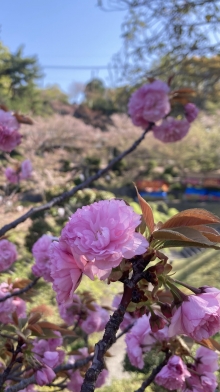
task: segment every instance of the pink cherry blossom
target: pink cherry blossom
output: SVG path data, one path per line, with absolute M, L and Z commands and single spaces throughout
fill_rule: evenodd
M 14 324 L 13 317 L 12 319 L 12 315 L 14 312 L 17 314 L 18 318 L 21 317 L 26 317 L 26 303 L 21 298 L 17 297 L 12 297 L 2 302 L 0 302 L 0 320 L 3 324 L 7 324 L 9 323 Z M 11 289 L 13 288 L 6 283 L 1 283 L 0 286 L 0 298 L 3 298 L 11 292 L 16 291 Z
M 36 354 L 36 355 L 39 360 L 43 357 L 45 351 L 50 351 L 49 344 L 47 340 L 41 339 L 40 340 L 36 339 L 33 342 L 33 353 Z
M 20 179 L 21 179 L 25 180 L 30 178 L 32 174 L 32 170 L 33 170 L 31 161 L 28 159 L 26 160 L 24 160 L 21 164 L 21 168 Z
M 59 331 L 53 331 L 53 333 L 59 337 L 55 338 L 52 338 L 47 340 L 41 339 L 40 340 L 36 339 L 33 342 L 33 352 L 38 360 L 44 364 L 45 364 L 52 368 L 62 363 L 64 359 L 65 354 L 63 350 L 57 350 L 58 346 L 62 345 L 63 341 L 63 340 Z
M 136 214 L 131 207 L 126 205 L 125 201 L 112 199 L 110 200 L 103 200 L 81 208 L 76 211 L 71 217 L 69 222 L 67 223 L 62 232 L 61 237 L 70 247 L 76 258 L 76 262 L 78 262 L 77 256 L 84 256 L 86 260 L 92 262 L 97 267 L 102 270 L 108 270 L 119 265 L 123 257 L 129 259 L 136 255 L 144 254 L 149 244 L 141 234 L 135 232 L 135 228 L 140 224 L 140 215 Z
M 2 302 L 0 302 L 0 322 L 4 324 L 10 323 L 12 319 L 11 318 L 11 314 L 13 313 L 14 309 L 13 301 L 13 297 L 12 297 Z M 9 287 L 7 283 L 4 283 L 0 284 L 0 298 L 4 298 L 8 293 L 9 295 Z
M 39 277 L 43 277 L 47 282 L 52 282 L 53 280 L 50 274 L 51 270 L 50 253 L 50 246 L 52 242 L 53 237 L 48 235 L 44 235 L 38 239 L 33 246 L 32 251 L 33 255 L 35 259 L 35 263 L 32 267 L 32 271 L 35 275 Z
M 18 317 L 21 318 L 25 318 L 26 316 L 26 302 L 19 297 L 13 297 L 13 305 L 15 309 L 15 313 L 16 312 Z
M 3 240 L 0 240 L 0 272 L 3 271 L 7 270 L 16 260 L 17 258 L 17 250 L 15 245 L 9 241 L 5 239 L 1 239 Z
M 57 294 L 57 300 L 58 304 L 64 303 L 68 303 L 74 296 L 74 292 L 78 286 L 81 280 L 83 273 L 93 280 L 96 274 L 100 279 L 105 279 L 109 275 L 111 270 L 106 270 L 104 271 L 97 268 L 94 263 L 88 261 L 82 256 L 77 255 L 73 254 L 71 247 L 67 243 L 63 241 L 61 236 L 60 242 L 52 242 L 50 249 L 51 275 L 53 282 L 53 288 Z
M 53 288 L 57 294 L 57 300 L 58 304 L 66 302 L 73 297 L 74 291 L 78 286 L 81 280 L 82 276 L 82 270 L 78 266 L 73 256 L 69 247 L 62 241 L 56 242 L 55 241 L 51 244 L 50 251 L 51 270 L 51 274 L 53 281 Z
M 189 130 L 190 126 L 189 122 L 185 120 L 178 120 L 172 117 L 168 117 L 168 118 L 162 121 L 161 125 L 155 126 L 154 126 L 152 130 L 153 130 L 154 137 L 165 143 L 175 142 L 180 140 L 184 138 L 187 134 Z
M 189 336 L 198 341 L 205 339 L 217 333 L 220 329 L 220 292 L 210 292 L 197 295 L 191 295 L 187 297 L 188 300 L 184 301 L 175 311 L 170 323 L 169 330 L 169 336 L 171 337 L 178 334 L 185 334 Z
M 192 103 L 187 103 L 189 104 L 186 104 L 184 108 L 185 110 L 185 116 L 188 122 L 190 123 L 194 121 L 197 117 L 199 112 L 199 110 L 196 106 L 196 105 Z
M 96 382 L 95 387 L 95 388 L 99 388 L 103 386 L 101 385 L 104 385 L 109 374 L 108 370 L 107 369 L 103 369 L 101 373 L 99 375 Z
M 32 174 L 32 165 L 30 160 L 26 160 L 21 163 L 21 167 L 17 170 L 14 169 L 10 167 L 6 168 L 5 173 L 5 175 L 7 179 L 10 183 L 18 184 L 20 180 L 25 180 L 30 178 Z
M 70 381 L 67 383 L 67 387 L 70 391 L 79 392 L 80 392 L 82 384 L 83 384 L 84 379 L 81 375 L 79 370 L 77 370 L 73 372 L 70 377 Z
M 60 332 L 58 331 L 53 331 L 53 334 L 57 336 L 57 338 L 51 338 L 47 340 L 49 346 L 49 350 L 52 351 L 56 350 L 58 348 L 56 347 L 62 346 L 63 342 L 63 339 Z
M 187 378 L 186 383 L 182 388 L 181 391 L 186 392 L 215 392 L 218 385 L 217 383 L 216 376 L 212 373 L 207 372 L 199 376 L 195 374 L 191 373 L 191 377 Z
M 208 286 L 203 286 L 198 288 L 201 289 L 203 293 L 208 293 L 213 292 L 220 293 L 220 290 L 214 287 Z
M 19 175 L 17 171 L 10 167 L 9 167 L 5 169 L 5 174 L 6 178 L 9 182 L 14 184 L 18 184 L 19 180 Z
M 21 140 L 21 136 L 18 132 L 20 125 L 14 116 L 9 112 L 5 112 L 5 111 L 0 109 L 0 149 L 6 152 L 11 152 L 16 146 L 20 144 Z
M 43 358 L 41 359 L 43 363 L 51 368 L 52 368 L 56 367 L 59 363 L 59 356 L 58 352 L 54 351 L 45 351 L 44 354 Z
M 38 369 L 35 375 L 36 382 L 39 386 L 43 386 L 48 384 L 52 382 L 56 376 L 56 375 L 52 369 L 46 365 L 44 365 L 39 371 Z
M 143 353 L 151 350 L 152 346 L 155 342 L 155 340 L 151 334 L 152 333 L 149 322 L 149 316 L 144 315 L 137 320 L 135 325 L 134 325 L 129 333 L 128 332 L 125 339 L 127 346 L 127 351 L 129 359 L 132 365 L 141 369 L 143 368 L 144 364 L 143 357 Z
M 169 360 L 167 364 L 161 370 L 157 375 L 155 379 L 155 382 L 160 385 L 169 390 L 174 390 L 179 389 L 184 385 L 185 379 L 191 376 L 190 372 L 188 371 L 186 366 L 183 362 L 181 358 L 179 356 L 173 355 Z
M 109 319 L 109 315 L 107 311 L 96 304 L 94 304 L 95 310 L 96 311 L 88 310 L 88 314 L 86 318 L 81 324 L 81 328 L 88 334 L 90 334 L 94 332 L 98 332 L 103 331 Z
M 73 325 L 76 321 L 78 321 L 80 313 L 81 313 L 82 306 L 83 306 L 80 298 L 77 294 L 73 294 L 72 299 L 68 301 L 65 303 L 58 304 L 59 310 L 60 315 L 63 320 L 69 325 Z
M 211 373 L 217 371 L 219 368 L 218 361 L 219 357 L 217 353 L 215 352 L 214 351 L 202 346 L 200 346 L 198 350 L 196 352 L 196 359 L 197 361 L 196 368 L 199 373 L 209 372 Z
M 145 128 L 149 125 L 149 122 L 156 122 L 161 119 L 170 112 L 170 106 L 168 94 L 169 88 L 167 84 L 159 80 L 154 81 L 154 82 L 144 85 L 132 94 L 128 106 L 128 112 L 131 117 L 133 124 Z

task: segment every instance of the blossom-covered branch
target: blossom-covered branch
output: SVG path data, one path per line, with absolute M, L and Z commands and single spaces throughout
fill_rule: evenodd
M 51 208 L 55 205 L 63 201 L 68 199 L 80 190 L 81 190 L 88 186 L 93 182 L 101 177 L 111 169 L 116 163 L 121 161 L 124 157 L 128 155 L 135 150 L 145 137 L 148 131 L 152 128 L 153 124 L 150 123 L 139 138 L 126 150 L 113 159 L 106 167 L 100 170 L 95 174 L 90 177 L 80 184 L 72 188 L 71 190 L 64 192 L 60 195 L 54 198 L 49 202 L 40 206 L 32 208 L 18 218 L 8 224 L 4 225 L 0 230 L 0 237 L 2 237 L 5 233 L 14 228 L 18 226 L 18 225 L 26 220 L 34 214 Z
M 134 260 L 133 275 L 130 279 L 125 279 L 124 284 L 124 292 L 119 306 L 117 310 L 115 311 L 106 325 L 104 334 L 102 339 L 96 344 L 95 348 L 95 352 L 92 365 L 86 373 L 84 382 L 81 389 L 81 392 L 93 392 L 95 388 L 95 384 L 98 377 L 100 373 L 104 367 L 104 356 L 106 352 L 116 340 L 116 334 L 123 319 L 127 308 L 132 298 L 132 294 L 134 289 L 136 285 L 143 277 L 143 271 L 148 263 L 150 262 L 155 252 L 151 252 L 143 258 L 139 258 Z
M 73 364 L 66 364 L 58 366 L 54 369 L 53 369 L 56 374 L 61 371 L 74 370 L 78 369 L 82 367 L 92 360 L 93 356 L 94 355 L 89 355 L 87 358 L 77 361 Z M 36 380 L 35 375 L 32 375 L 32 376 L 25 379 L 24 379 L 18 383 L 6 389 L 6 392 L 16 392 L 25 388 L 29 385 L 33 384 L 37 384 Z

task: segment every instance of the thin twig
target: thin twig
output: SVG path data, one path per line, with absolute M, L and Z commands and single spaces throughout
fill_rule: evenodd
M 93 182 L 101 177 L 111 169 L 115 164 L 123 159 L 127 155 L 134 151 L 142 141 L 145 137 L 145 136 L 152 127 L 153 124 L 150 124 L 148 127 L 136 141 L 126 150 L 113 159 L 106 167 L 100 170 L 95 174 L 91 176 L 82 183 L 77 186 L 73 187 L 71 190 L 64 192 L 47 203 L 37 207 L 32 208 L 18 218 L 8 224 L 7 224 L 0 229 L 0 238 L 7 232 L 13 228 L 17 227 L 21 223 L 25 221 L 35 213 L 50 209 L 55 205 L 68 199 L 74 195 L 78 191 L 85 188 Z
M 125 328 L 123 328 L 125 329 L 116 336 L 116 340 L 117 340 L 126 333 L 134 326 L 134 322 L 130 324 Z
M 147 387 L 153 382 L 156 376 L 167 363 L 170 356 L 170 353 L 167 353 L 165 358 L 158 366 L 153 369 L 149 377 L 144 381 L 139 389 L 134 392 L 144 392 L 146 388 Z
M 17 297 L 17 296 L 22 294 L 26 292 L 32 288 L 38 281 L 40 278 L 41 277 L 36 277 L 35 279 L 22 289 L 15 291 L 12 293 L 8 294 L 5 296 L 1 298 L 0 297 L 0 302 L 3 302 L 8 299 L 15 296 Z

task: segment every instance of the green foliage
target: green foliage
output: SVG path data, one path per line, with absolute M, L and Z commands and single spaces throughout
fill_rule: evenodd
M 183 281 L 189 284 L 192 282 L 192 273 L 193 275 L 193 284 L 195 287 L 199 287 L 207 285 L 220 289 L 220 271 L 219 267 L 220 257 L 219 253 L 214 250 L 210 249 L 209 250 L 205 250 L 198 254 L 192 257 L 185 259 L 174 258 L 172 265 L 176 272 L 175 277 L 179 280 Z
M 106 88 L 103 82 L 99 79 L 93 79 L 86 85 L 85 92 L 85 99 L 83 103 L 93 110 L 101 111 L 103 114 L 110 115 L 114 113 L 127 113 L 127 107 L 130 96 L 133 90 L 133 88 L 128 85 L 121 86 L 116 88 Z
M 50 102 L 57 101 L 65 104 L 68 103 L 68 96 L 59 90 L 58 86 L 52 86 L 45 89 L 40 89 L 35 82 L 43 76 L 36 56 L 24 56 L 22 45 L 15 53 L 11 53 L 0 41 L 0 104 L 3 103 L 11 109 L 17 111 L 24 112 L 22 113 L 30 112 L 37 115 L 44 115 L 54 113 Z
M 87 188 L 78 191 L 77 194 L 70 198 L 69 205 L 71 209 L 72 210 L 78 208 L 84 205 L 88 205 L 94 202 L 96 202 L 102 200 L 107 200 L 115 197 L 116 196 L 112 193 L 104 190 L 100 190 Z
M 114 379 L 111 385 L 100 388 L 99 389 L 100 392 L 133 392 L 138 389 L 143 381 L 143 378 L 140 376 L 136 376 L 131 378 L 118 380 L 119 379 Z M 152 390 L 150 386 L 147 391 L 148 392 L 152 392 Z
M 165 202 L 161 201 L 157 202 L 151 202 L 147 203 L 151 206 L 153 213 L 154 217 L 154 221 L 157 223 L 158 222 L 164 222 L 174 215 L 178 213 L 178 210 L 174 208 L 168 208 L 167 204 Z M 141 214 L 142 212 L 140 206 L 137 202 L 130 202 L 129 204 L 131 205 L 135 212 Z
M 136 374 L 136 377 L 141 374 L 143 375 L 143 380 L 147 379 L 151 373 L 154 368 L 156 367 L 163 361 L 164 357 L 164 353 L 160 352 L 158 352 L 156 348 L 150 351 L 150 352 L 145 354 L 144 359 L 144 365 L 143 369 L 137 369 L 136 367 L 132 366 L 126 353 L 123 364 L 124 370 Z M 160 386 L 154 383 L 150 386 L 152 392 L 163 392 L 167 391 L 167 390 Z M 140 387 L 141 383 L 141 381 L 139 385 Z
M 209 76 L 199 64 L 200 59 L 209 58 L 211 53 L 214 57 L 219 54 L 220 38 L 216 28 L 220 15 L 219 0 L 190 1 L 190 2 L 171 0 L 150 0 L 146 1 L 140 0 L 102 0 L 99 4 L 103 9 L 122 10 L 126 13 L 122 24 L 122 32 L 123 46 L 120 52 L 114 56 L 113 62 L 116 72 L 116 76 L 120 79 L 135 81 L 138 80 L 146 81 L 149 76 L 158 77 L 160 75 L 167 75 L 167 77 L 176 73 L 183 79 L 186 75 L 180 65 L 187 62 L 189 58 L 194 58 L 195 67 L 190 67 L 188 74 L 191 78 L 191 81 L 201 78 L 201 86 L 207 94 L 207 87 Z M 219 70 L 216 66 L 211 76 L 214 83 L 216 79 L 219 79 Z M 160 63 L 158 59 L 167 59 Z M 152 58 L 157 60 L 152 62 Z
M 42 235 L 47 233 L 48 232 L 52 232 L 52 227 L 46 222 L 44 218 L 40 217 L 33 221 L 25 240 L 26 245 L 27 249 L 31 252 L 33 245 Z

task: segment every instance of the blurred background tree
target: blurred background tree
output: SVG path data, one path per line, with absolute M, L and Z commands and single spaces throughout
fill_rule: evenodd
M 125 80 L 135 84 L 145 81 L 147 77 L 154 77 L 169 76 L 175 73 L 178 77 L 174 79 L 175 85 L 188 85 L 198 88 L 201 93 L 211 95 L 216 92 L 220 77 L 219 58 L 220 50 L 220 0 L 194 0 L 190 1 L 180 0 L 131 0 L 97 0 L 100 7 L 106 11 L 127 11 L 122 27 L 122 34 L 123 46 L 120 52 L 113 57 L 113 64 L 119 80 Z

